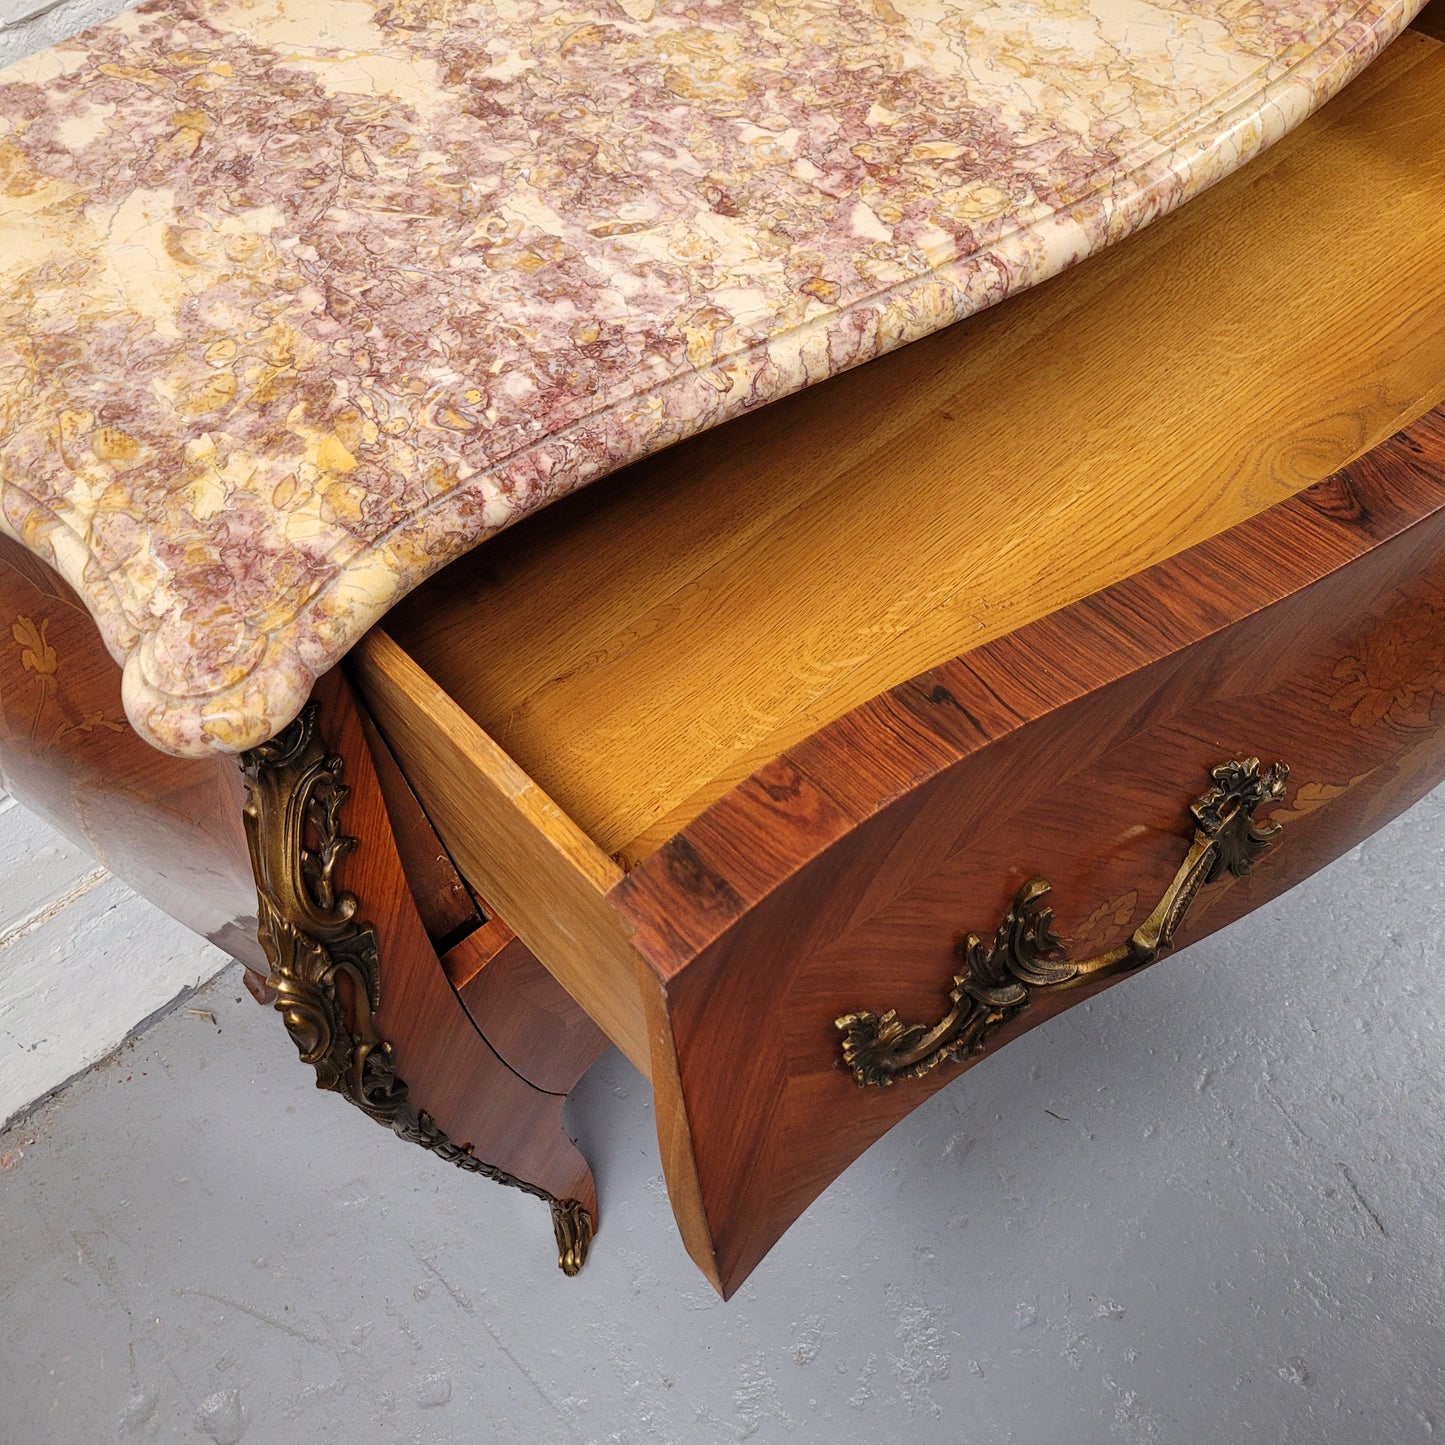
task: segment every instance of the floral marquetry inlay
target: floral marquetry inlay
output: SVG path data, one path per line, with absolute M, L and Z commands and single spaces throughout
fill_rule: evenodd
M 1399 727 L 1418 728 L 1430 726 L 1436 697 L 1445 690 L 1445 611 L 1427 600 L 1401 597 L 1389 610 L 1366 625 L 1350 653 L 1337 663 L 1332 674 L 1340 685 L 1330 702 L 1331 711 L 1348 712 L 1350 721 L 1355 727 L 1370 727 L 1384 720 Z
M 29 616 L 19 616 L 13 625 L 12 633 L 15 643 L 21 650 L 21 667 L 33 676 L 38 694 L 35 715 L 30 728 L 30 737 L 37 737 L 45 709 L 53 693 L 58 662 L 56 653 L 47 640 L 48 621 L 43 619 L 38 626 Z
M 30 617 L 22 615 L 16 618 L 11 630 L 14 643 L 20 650 L 21 669 L 33 679 L 36 693 L 35 711 L 29 727 L 29 736 L 33 741 L 42 738 L 47 711 L 58 698 L 59 655 L 48 639 L 49 620 L 42 618 L 38 624 Z M 102 711 L 92 709 L 73 722 L 55 721 L 49 740 L 55 742 L 74 732 L 86 733 L 101 728 L 114 732 L 125 732 L 125 723 L 106 717 Z
M 0 523 L 76 586 L 124 669 L 125 704 L 140 733 L 175 753 L 249 749 L 295 717 L 317 677 L 405 592 L 501 527 L 610 470 L 980 310 L 1141 228 L 1246 161 L 1328 99 L 1405 27 L 1421 0 L 1188 0 L 1167 6 L 1143 0 L 748 0 L 153 0 L 0 75 Z

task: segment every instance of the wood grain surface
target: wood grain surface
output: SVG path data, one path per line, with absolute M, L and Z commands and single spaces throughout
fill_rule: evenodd
M 585 1011 L 538 962 L 535 956 L 500 918 L 493 918 L 443 955 L 442 963 L 462 1003 L 490 1046 L 529 1082 L 541 1089 L 567 1095 L 608 1046 L 608 1040 Z
M 1438 40 L 1445 40 L 1445 0 L 1433 0 L 1433 2 L 1425 7 L 1412 23 L 1415 29 Z
M 472 888 L 491 902 L 514 931 L 639 1069 L 648 1071 L 652 1054 L 637 1000 L 637 960 L 604 896 L 622 872 L 575 824 L 380 627 L 375 629 L 350 653 L 345 666 L 431 819 Z
M 633 866 L 717 797 L 789 746 L 887 688 L 1216 534 L 1327 475 L 1445 397 L 1445 51 L 1413 31 L 1307 125 L 1211 192 L 1118 248 L 995 310 L 647 462 L 501 536 L 421 590 L 387 619 L 390 633 L 600 847 Z
M 434 947 L 440 955 L 484 925 L 484 914 L 431 824 L 389 748 L 369 734 L 373 760 L 394 841 L 418 912 Z
M 659 1134 L 690 1250 L 729 1294 L 819 1190 L 887 1128 L 962 1071 L 957 1065 L 888 1089 L 860 1089 L 841 1066 L 835 1017 L 861 1007 L 930 1023 L 944 1013 L 962 933 L 992 933 L 1020 884 L 1036 874 L 1052 881 L 1059 926 L 1077 955 L 1119 944 L 1156 903 L 1188 846 L 1192 825 L 1185 811 L 1217 762 L 1254 756 L 1291 765 L 1290 791 L 1272 813 L 1284 836 L 1249 879 L 1216 886 L 1198 900 L 1180 943 L 1201 937 L 1308 875 L 1403 809 L 1445 775 L 1445 413 L 1436 410 L 1330 479 L 1185 553 L 901 685 L 819 731 L 737 787 L 620 882 L 611 896 L 661 983 L 662 1001 L 644 1000 L 671 1033 L 676 1058 L 654 1064 Z M 1086 988 L 1048 1000 L 1001 1032 L 999 1044 L 1091 994 Z M 1239 1008 L 1270 1007 L 1267 959 L 1258 992 Z
M 350 791 L 341 816 L 342 830 L 359 841 L 340 867 L 339 883 L 358 899 L 358 917 L 375 927 L 382 964 L 381 1006 L 375 1017 L 378 1034 L 392 1045 L 395 1073 L 406 1082 L 413 1108 L 427 1112 L 456 1144 L 472 1146 L 477 1157 L 545 1189 L 560 1199 L 576 1198 L 596 1217 L 596 1191 L 589 1166 L 564 1131 L 561 1115 L 565 1095 L 534 1088 L 494 1052 L 461 1005 L 415 907 L 396 847 L 371 751 L 383 745 L 337 669 L 319 681 L 314 695 L 321 705 L 320 729 L 329 749 L 344 758 L 343 778 Z M 446 1167 L 415 1147 L 415 1168 Z
M 184 760 L 162 755 L 135 735 L 120 706 L 120 669 L 106 651 L 87 612 L 65 582 L 13 540 L 0 535 L 0 770 L 8 790 L 143 896 L 263 976 L 268 968 L 256 937 L 256 900 L 241 818 L 242 779 L 232 759 Z
M 458 999 L 493 1051 L 526 1081 L 545 1091 L 567 1094 L 607 1047 L 607 1039 L 581 1007 L 541 965 L 511 929 L 476 900 L 455 867 L 392 754 L 368 718 L 362 719 L 393 839 L 417 912 Z

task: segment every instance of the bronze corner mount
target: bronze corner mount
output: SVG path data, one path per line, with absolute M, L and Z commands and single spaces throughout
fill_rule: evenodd
M 888 1086 L 902 1079 L 920 1078 L 946 1061 L 958 1061 L 981 1053 L 996 1030 L 1026 1011 L 1039 995 L 1076 987 L 1084 981 L 1132 971 L 1152 963 L 1173 948 L 1175 936 L 1200 890 L 1226 873 L 1243 877 L 1280 832 L 1280 826 L 1257 820 L 1258 809 L 1282 797 L 1290 770 L 1279 762 L 1262 771 L 1257 758 L 1221 763 L 1210 769 L 1213 785 L 1188 807 L 1195 825 L 1191 846 L 1159 904 L 1125 943 L 1087 959 L 1070 960 L 1053 928 L 1053 911 L 1044 902 L 1051 889 L 1045 879 L 1033 878 L 1020 891 L 989 943 L 970 932 L 956 948 L 964 968 L 953 978 L 948 1011 L 938 1024 L 904 1023 L 892 1008 L 881 1015 L 861 1010 L 838 1017 L 842 1060 L 859 1086 Z
M 315 1067 L 317 1088 L 339 1093 L 373 1119 L 460 1168 L 543 1199 L 550 1207 L 561 1270 L 575 1276 L 585 1261 L 596 1221 L 577 1199 L 559 1200 L 545 1190 L 476 1157 L 470 1145 L 458 1145 L 411 1103 L 407 1086 L 395 1073 L 391 1046 L 376 1033 L 375 1016 L 381 1005 L 382 969 L 375 929 L 357 920 L 358 900 L 339 886 L 338 865 L 359 845 L 341 830 L 341 811 L 351 790 L 341 779 L 345 762 L 329 750 L 319 732 L 320 705 L 312 700 L 294 722 L 274 738 L 240 756 L 246 791 L 244 822 L 258 894 L 259 939 L 271 967 L 267 983 L 276 995 L 274 1004 L 303 1061 Z

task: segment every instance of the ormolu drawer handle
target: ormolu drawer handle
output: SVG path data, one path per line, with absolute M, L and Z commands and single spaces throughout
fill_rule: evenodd
M 1282 796 L 1290 770 L 1279 762 L 1261 773 L 1258 759 L 1221 763 L 1210 770 L 1215 784 L 1189 806 L 1196 825 L 1192 845 L 1158 906 L 1123 945 L 1085 960 L 1068 960 L 1052 927 L 1053 910 L 1041 904 L 1051 886 L 1037 877 L 1023 887 L 989 945 L 971 933 L 957 947 L 964 970 L 953 978 L 949 1013 L 935 1026 L 902 1023 L 894 1011 L 849 1013 L 837 1019 L 843 1060 L 860 1086 L 888 1086 L 898 1080 L 923 1076 L 941 1063 L 980 1053 L 995 1030 L 1024 1011 L 1039 993 L 1059 991 L 1095 977 L 1125 972 L 1150 963 L 1171 950 L 1175 935 L 1200 889 L 1224 873 L 1245 876 L 1279 831 L 1279 826 L 1255 821 L 1256 810 Z

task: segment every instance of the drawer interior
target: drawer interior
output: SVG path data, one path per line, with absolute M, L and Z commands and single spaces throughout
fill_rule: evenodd
M 780 750 L 891 686 L 1208 538 L 1322 478 L 1445 398 L 1445 45 L 1414 30 L 1309 123 L 1214 190 L 1102 256 L 971 320 L 619 473 L 497 537 L 417 591 L 386 620 L 385 631 L 604 851 L 630 867 Z

